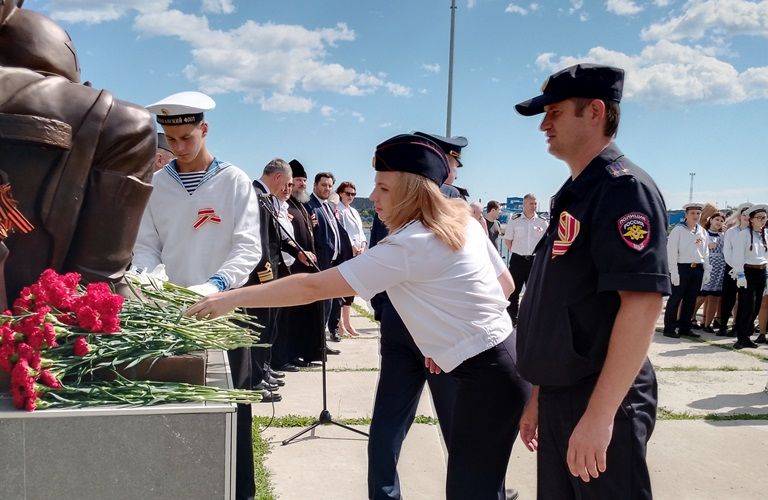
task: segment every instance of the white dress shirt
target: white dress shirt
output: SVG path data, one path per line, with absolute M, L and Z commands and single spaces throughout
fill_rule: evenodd
M 512 241 L 510 252 L 525 256 L 529 256 L 533 254 L 535 248 L 539 241 L 544 235 L 548 226 L 548 222 L 535 214 L 530 219 L 523 213 L 516 216 L 511 216 L 505 227 L 504 239 Z
M 708 271 L 710 266 L 709 258 L 708 237 L 706 230 L 702 226 L 697 224 L 695 228 L 691 230 L 684 222 L 676 225 L 671 232 L 668 238 L 667 250 L 668 258 L 668 264 L 673 274 L 677 273 L 677 264 L 690 264 L 692 263 L 703 264 L 705 275 Z
M 506 310 L 508 303 L 497 277 L 507 268 L 477 221 L 472 218 L 467 225 L 465 242 L 462 248 L 455 251 L 437 239 L 433 233 L 419 222 L 415 221 L 389 235 L 367 251 L 338 266 L 339 272 L 358 295 L 367 300 L 377 293 L 385 291 L 423 355 L 432 358 L 444 371 L 449 372 L 466 360 L 504 341 L 512 331 L 511 320 Z
M 349 235 L 352 246 L 358 248 L 366 246 L 367 240 L 364 230 L 362 221 L 358 211 L 352 206 L 347 207 L 342 202 L 338 206 L 339 209 L 340 221 L 342 225 Z
M 289 204 L 284 201 L 280 203 L 280 210 L 278 213 L 278 221 L 282 229 L 280 232 L 282 240 L 289 240 L 288 234 L 292 238 L 294 235 L 294 228 L 288 213 Z M 289 267 L 295 262 L 295 258 L 283 250 L 282 254 L 285 265 Z
M 733 259 L 734 264 L 733 268 L 739 273 L 744 273 L 744 265 L 765 265 L 768 261 L 768 250 L 764 244 L 760 232 L 754 231 L 749 228 L 739 232 L 734 246 Z M 768 234 L 765 239 L 768 240 Z
M 726 230 L 723 237 L 723 254 L 725 262 L 734 269 L 733 253 L 734 255 L 734 247 L 739 235 L 744 229 L 737 225 Z

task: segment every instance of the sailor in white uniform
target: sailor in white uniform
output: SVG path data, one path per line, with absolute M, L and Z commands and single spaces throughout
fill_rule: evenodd
M 134 252 L 133 268 L 150 272 L 162 263 L 170 281 L 205 295 L 243 286 L 261 257 L 259 226 L 258 200 L 248 175 L 238 168 L 213 156 L 205 146 L 209 127 L 203 113 L 216 107 L 214 101 L 207 95 L 197 92 L 180 92 L 147 107 L 150 112 L 154 113 L 176 158 L 153 175 L 153 191 L 143 216 Z M 237 405 L 237 443 L 236 498 L 251 498 L 255 495 L 250 405 Z M 251 357 L 248 348 L 228 352 L 234 385 L 239 388 L 251 388 Z
M 748 220 L 748 227 L 739 233 L 733 248 L 733 266 L 737 276 L 738 296 L 738 307 L 736 317 L 736 324 L 737 340 L 733 348 L 757 347 L 757 343 L 766 344 L 766 335 L 760 335 L 754 343 L 751 338 L 754 328 L 754 322 L 760 309 L 763 295 L 766 287 L 766 274 L 768 266 L 768 233 L 765 228 L 768 215 L 768 205 L 758 203 L 747 210 Z
M 699 224 L 703 205 L 699 203 L 684 204 L 685 219 L 675 226 L 668 237 L 667 253 L 672 285 L 672 294 L 667 302 L 664 319 L 664 336 L 677 338 L 681 335 L 695 337 L 701 336 L 691 331 L 691 321 L 694 311 L 696 298 L 703 284 L 709 281 L 710 269 L 707 231 Z M 680 310 L 678 320 L 678 306 Z
M 721 297 L 720 312 L 720 326 L 717 333 L 718 336 L 735 336 L 735 325 L 738 320 L 734 316 L 734 328 L 731 334 L 728 333 L 727 325 L 736 301 L 737 291 L 736 276 L 733 259 L 734 245 L 740 233 L 748 226 L 749 221 L 746 211 L 754 205 L 752 203 L 746 202 L 738 206 L 735 210 L 733 216 L 736 220 L 735 225 L 727 229 L 723 237 L 723 256 L 726 264 L 724 272 Z

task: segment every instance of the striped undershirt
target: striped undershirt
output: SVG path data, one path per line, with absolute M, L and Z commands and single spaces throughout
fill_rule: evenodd
M 187 173 L 177 172 L 182 184 L 189 194 L 192 195 L 199 186 L 207 172 L 205 171 L 200 171 L 196 172 L 191 172 Z

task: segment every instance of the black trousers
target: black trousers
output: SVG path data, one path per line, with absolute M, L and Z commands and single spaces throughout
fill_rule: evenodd
M 255 483 L 253 457 L 252 417 L 251 406 L 238 404 L 236 416 L 236 489 L 236 500 L 254 499 L 255 494 Z M 251 354 L 249 348 L 241 348 L 227 352 L 234 385 L 240 389 L 251 389 Z
M 681 334 L 690 332 L 691 328 L 690 323 L 695 307 L 696 298 L 700 292 L 701 288 L 704 270 L 703 265 L 698 265 L 693 269 L 690 264 L 677 264 L 680 279 L 679 286 L 672 286 L 672 293 L 667 303 L 664 318 L 664 326 L 665 330 L 672 330 L 677 326 Z M 678 318 L 678 307 L 680 307 L 679 321 Z
M 726 263 L 724 272 L 721 296 L 720 309 L 720 334 L 725 334 L 727 331 L 727 324 L 736 301 L 737 291 L 737 286 L 736 281 L 730 275 L 732 267 Z
M 736 316 L 736 329 L 738 341 L 743 342 L 751 342 L 750 338 L 754 331 L 754 322 L 759 312 L 762 300 L 762 296 L 766 286 L 766 270 L 755 268 L 745 268 L 745 275 L 747 283 L 747 288 L 738 288 L 738 304 Z
M 368 444 L 368 496 L 373 499 L 401 499 L 399 478 L 396 467 L 403 442 L 413 421 L 425 382 L 429 384 L 446 447 L 450 445 L 451 418 L 456 394 L 456 381 L 449 375 L 444 373 L 437 375 L 429 373 L 424 365 L 424 358 L 398 314 L 387 298 L 380 298 L 376 310 L 381 322 L 381 368 L 378 381 Z
M 651 484 L 646 461 L 646 447 L 655 425 L 657 400 L 657 384 L 651 363 L 647 360 L 616 414 L 614 421 L 613 434 L 607 452 L 607 469 L 597 479 L 591 478 L 589 484 L 571 475 L 567 465 L 567 453 L 570 436 L 584 413 L 595 384 L 595 380 L 568 387 L 541 387 L 539 394 L 539 418 L 537 462 L 537 499 L 542 500 L 596 500 L 617 499 L 636 500 L 652 498 Z
M 519 306 L 519 300 L 520 294 L 529 277 L 533 261 L 533 256 L 525 256 L 514 253 L 511 253 L 509 259 L 509 270 L 514 281 L 515 288 L 509 299 L 510 303 L 507 310 L 514 324 L 517 325 L 517 321 Z
M 264 327 L 260 339 L 260 343 L 269 344 L 269 347 L 254 347 L 251 351 L 251 356 L 252 360 L 251 364 L 253 385 L 257 385 L 267 378 L 267 372 L 271 360 L 272 346 L 277 336 L 277 316 L 279 313 L 279 308 L 255 308 L 246 310 L 260 324 Z
M 327 322 L 329 332 L 332 333 L 336 332 L 339 326 L 341 315 L 341 309 L 343 298 L 335 298 L 330 300 L 331 305 Z
M 530 396 L 530 385 L 518 375 L 516 362 L 515 331 L 505 341 L 465 361 L 450 373 L 458 385 L 451 425 L 446 490 L 446 500 L 489 499 L 505 500 L 504 480 L 513 444 L 518 433 L 519 420 L 525 404 Z

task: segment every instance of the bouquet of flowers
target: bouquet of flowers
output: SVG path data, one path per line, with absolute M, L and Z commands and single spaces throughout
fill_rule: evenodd
M 116 370 L 134 366 L 143 361 L 208 349 L 234 349 L 242 347 L 260 347 L 258 336 L 261 326 L 251 321 L 248 316 L 237 312 L 216 319 L 202 320 L 184 316 L 183 311 L 201 297 L 188 289 L 167 283 L 144 283 L 130 279 L 127 283 L 133 295 L 129 301 L 114 293 L 106 283 L 92 283 L 82 287 L 78 273 L 59 274 L 48 268 L 35 283 L 24 288 L 9 310 L 0 315 L 0 369 L 10 374 L 10 391 L 15 407 L 32 411 L 38 408 L 115 404 L 146 405 L 171 402 L 220 401 L 246 403 L 259 401 L 259 392 L 243 390 L 229 390 L 179 383 L 131 381 L 121 376 Z M 97 381 L 95 375 L 106 372 L 113 373 L 114 381 Z

